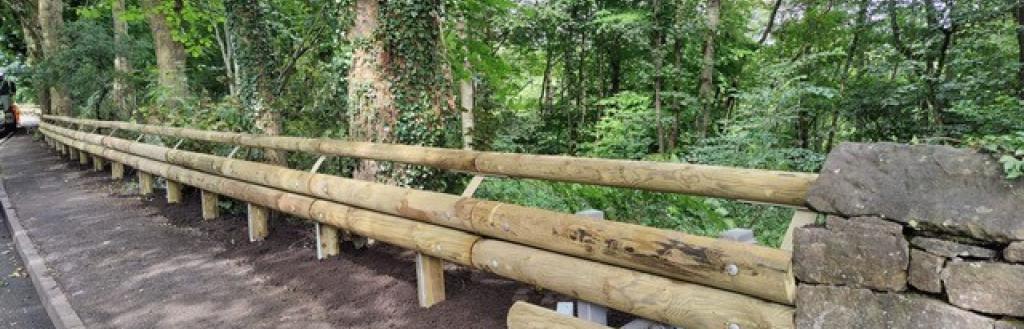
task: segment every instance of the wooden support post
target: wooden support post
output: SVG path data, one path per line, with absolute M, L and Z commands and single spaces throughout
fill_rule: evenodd
M 92 156 L 93 165 L 93 169 L 96 171 L 103 171 L 105 168 L 105 162 L 103 158 L 93 155 L 95 156 Z
M 77 151 L 77 150 L 71 147 L 68 148 L 68 153 L 67 153 L 69 160 L 75 160 L 78 158 Z
M 219 200 L 219 195 L 213 192 L 205 190 L 201 190 L 201 198 L 202 218 L 205 220 L 211 220 L 216 219 L 219 215 L 219 208 L 218 204 Z
M 784 236 L 780 249 L 788 251 L 793 251 L 793 236 L 795 229 L 809 225 L 814 224 L 817 218 L 817 213 L 805 210 L 796 210 L 792 218 L 789 226 Z
M 417 287 L 419 304 L 421 307 L 428 308 L 436 304 L 445 300 L 445 287 L 444 280 L 443 263 L 441 259 L 418 253 L 416 258 Z
M 154 179 L 153 175 L 142 171 L 138 171 L 138 179 L 140 194 L 146 196 L 153 194 L 153 187 Z
M 82 165 L 88 165 L 90 160 L 89 154 L 87 152 L 79 150 L 79 163 Z
M 111 165 L 111 178 L 115 180 L 122 180 L 124 177 L 125 169 L 124 164 L 117 162 L 113 162 L 112 160 Z
M 338 229 L 332 226 L 316 222 L 315 227 L 317 239 L 317 259 L 321 260 L 336 256 L 340 254 L 340 248 L 339 233 Z
M 419 303 L 421 307 L 427 308 L 445 300 L 445 290 L 443 264 L 443 260 L 439 258 L 434 257 L 417 252 L 416 259 L 417 286 Z M 464 197 L 472 197 L 484 179 L 484 176 L 475 176 L 467 186 L 461 195 Z
M 181 202 L 183 185 L 181 183 L 170 180 L 166 180 L 166 196 L 168 204 L 176 204 Z
M 314 222 L 315 235 L 317 239 L 317 245 L 316 256 L 318 260 L 326 259 L 340 254 L 340 249 L 339 230 L 332 226 L 323 224 L 319 222 Z M 310 170 L 310 173 L 317 173 L 326 159 L 326 156 L 321 155 L 316 161 Z
M 248 206 L 248 229 L 250 242 L 263 241 L 269 234 L 269 218 L 270 212 L 267 208 L 249 203 Z

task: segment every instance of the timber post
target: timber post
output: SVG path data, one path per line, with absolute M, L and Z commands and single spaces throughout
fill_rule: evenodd
M 90 161 L 90 157 L 88 153 L 83 150 L 79 150 L 79 164 L 82 165 L 88 165 Z
M 153 194 L 153 190 L 154 178 L 152 174 L 139 170 L 138 173 L 138 181 L 140 194 L 144 196 L 148 196 Z
M 121 180 L 124 178 L 125 168 L 123 163 L 112 161 L 111 164 L 111 178 L 115 180 Z
M 181 202 L 182 198 L 182 194 L 183 186 L 181 183 L 173 181 L 169 179 L 166 182 L 166 196 L 168 204 L 176 204 Z
M 314 227 L 316 239 L 316 259 L 321 260 L 326 259 L 340 254 L 340 249 L 339 232 L 337 228 L 329 225 L 325 225 L 319 222 L 314 222 Z M 326 156 L 321 155 L 310 170 L 310 174 L 316 174 L 323 164 L 326 159 Z
M 439 258 L 417 253 L 416 259 L 417 288 L 419 305 L 424 308 L 428 308 L 436 304 L 445 300 L 445 289 L 443 265 L 443 261 Z
M 99 156 L 95 155 L 92 156 L 93 166 L 93 170 L 99 172 L 104 170 L 106 165 L 104 159 Z
M 261 206 L 250 203 L 248 203 L 247 207 L 248 233 L 250 242 L 263 241 L 269 234 L 269 218 L 270 214 L 269 209 Z
M 219 200 L 219 195 L 213 192 L 203 189 L 201 191 L 201 198 L 202 218 L 205 220 L 211 220 L 216 219 L 219 215 L 219 208 L 218 204 Z

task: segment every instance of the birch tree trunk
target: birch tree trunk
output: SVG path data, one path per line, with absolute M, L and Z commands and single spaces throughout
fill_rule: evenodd
M 60 37 L 60 32 L 64 26 L 62 14 L 63 8 L 63 3 L 59 0 L 38 0 L 37 4 L 38 6 L 37 13 L 40 26 L 44 56 L 52 56 L 62 48 Z M 59 81 L 50 85 L 49 94 L 48 109 L 44 108 L 48 113 L 68 116 L 72 115 L 72 107 L 71 100 L 63 83 Z
M 113 85 L 113 98 L 120 117 L 119 119 L 125 119 L 133 116 L 136 107 L 134 91 L 129 82 L 129 78 L 132 74 L 132 66 L 126 55 L 127 51 L 125 43 L 128 35 L 128 25 L 123 16 L 125 12 L 125 0 L 114 0 L 112 4 L 112 11 L 114 38 L 114 51 L 115 55 L 114 62 L 115 75 Z
M 164 93 L 165 98 L 163 105 L 168 109 L 179 109 L 189 96 L 186 73 L 187 55 L 183 44 L 174 40 L 166 14 L 160 10 L 162 0 L 142 0 L 141 2 L 145 10 L 153 38 L 158 70 L 158 82 Z M 147 118 L 148 123 L 160 118 Z
M 706 18 L 706 27 L 707 29 L 704 43 L 703 66 L 700 77 L 700 82 L 699 95 L 701 106 L 701 116 L 699 120 L 698 133 L 701 138 L 706 138 L 711 125 L 714 102 L 714 91 L 713 78 L 715 62 L 715 41 L 720 20 L 721 0 L 708 0 Z

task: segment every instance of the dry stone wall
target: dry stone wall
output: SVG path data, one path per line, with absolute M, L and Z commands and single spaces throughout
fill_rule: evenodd
M 807 196 L 810 208 L 826 215 L 820 224 L 795 230 L 794 239 L 794 270 L 798 283 L 796 328 L 935 328 L 1024 329 L 1024 179 L 1007 180 L 993 157 L 970 150 L 941 146 L 913 146 L 888 143 L 870 144 L 844 143 L 829 155 L 819 178 Z

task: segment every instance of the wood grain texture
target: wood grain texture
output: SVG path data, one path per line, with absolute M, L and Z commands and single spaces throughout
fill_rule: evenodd
M 116 162 L 111 162 L 111 178 L 115 180 L 122 180 L 124 177 L 125 171 L 125 167 L 123 163 L 118 162 L 114 161 Z
M 138 178 L 139 190 L 141 195 L 146 196 L 153 194 L 153 188 L 154 178 L 152 174 L 139 170 L 138 173 Z
M 99 172 L 105 170 L 105 162 L 103 158 L 94 155 L 93 157 L 92 155 L 93 170 Z
M 317 259 L 321 260 L 330 258 L 340 254 L 340 249 L 339 232 L 337 228 L 317 222 L 315 224 L 315 232 L 317 239 Z
M 267 208 L 250 203 L 247 204 L 248 232 L 250 242 L 254 242 L 263 241 L 269 234 L 269 218 L 270 214 Z
M 429 256 L 422 253 L 417 253 L 415 262 L 417 278 L 417 294 L 420 307 L 428 308 L 445 300 L 445 287 L 443 265 L 443 261 L 439 258 Z
M 471 151 L 403 145 L 289 137 L 275 137 L 235 133 L 213 132 L 182 128 L 79 119 L 53 116 L 43 116 L 47 120 L 107 128 L 119 128 L 172 137 L 185 138 L 255 147 L 270 148 L 423 165 L 442 169 L 472 172 L 485 174 L 631 188 L 656 191 L 736 199 L 793 206 L 804 206 L 807 191 L 818 175 L 812 174 L 676 163 L 603 159 Z
M 652 275 L 496 240 L 482 240 L 475 245 L 473 251 L 473 263 L 477 267 L 501 276 L 543 287 L 576 298 L 601 304 L 621 311 L 657 321 L 691 329 L 715 329 L 726 328 L 730 324 L 736 324 L 743 328 L 794 328 L 792 308 L 742 295 L 672 280 Z
M 213 192 L 203 189 L 201 192 L 201 198 L 202 218 L 205 220 L 212 220 L 218 218 L 220 214 L 219 201 L 219 195 Z
M 311 216 L 317 221 L 342 228 L 386 242 L 465 265 L 477 267 L 514 279 L 655 320 L 696 328 L 719 328 L 733 321 L 743 328 L 792 328 L 792 308 L 737 294 L 694 284 L 690 284 L 632 270 L 502 241 L 482 239 L 478 236 L 452 229 L 352 207 L 330 201 L 312 199 L 304 196 L 200 172 L 144 158 L 115 150 L 92 146 L 57 135 L 50 136 L 73 145 L 100 152 L 107 158 L 137 167 L 143 171 L 161 173 L 174 180 L 227 195 L 234 194 L 244 201 L 273 202 L 269 207 L 274 208 L 295 204 L 290 211 Z M 311 200 L 308 212 L 300 210 Z M 473 209 L 473 203 L 469 203 L 460 209 Z
M 176 204 L 181 202 L 182 198 L 183 187 L 182 184 L 171 180 L 166 180 L 166 196 L 168 204 Z
M 513 304 L 509 311 L 506 324 L 509 329 L 610 329 L 610 327 L 603 326 L 598 324 L 562 314 L 556 312 L 545 308 L 522 301 L 518 301 Z
M 786 304 L 792 305 L 795 297 L 795 281 L 791 268 L 791 253 L 780 250 L 612 221 L 597 221 L 587 218 L 558 212 L 418 190 L 291 169 L 260 163 L 177 150 L 166 152 L 154 149 L 146 153 L 151 156 L 163 155 L 172 164 L 295 193 L 307 195 L 377 212 L 413 219 L 550 250 L 746 294 Z M 246 188 L 240 181 L 224 182 L 234 198 L 250 200 L 259 197 L 255 203 L 265 206 L 275 206 L 280 195 L 263 186 Z M 111 136 L 101 141 L 109 147 L 129 152 L 137 150 L 129 140 L 127 144 Z M 739 270 L 736 275 L 726 274 L 725 267 L 735 265 Z M 248 192 L 247 198 L 238 194 Z

